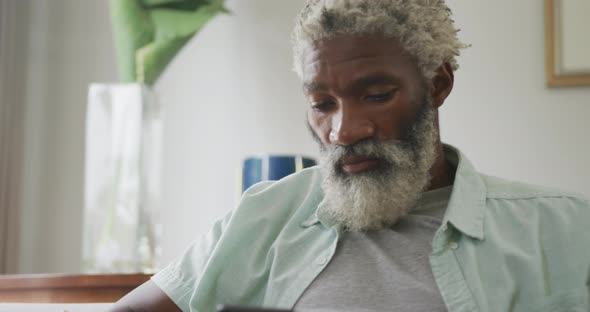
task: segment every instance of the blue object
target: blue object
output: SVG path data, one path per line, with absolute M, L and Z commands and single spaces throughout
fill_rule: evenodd
M 293 173 L 300 171 L 305 168 L 317 165 L 315 159 L 299 156 L 278 156 L 266 155 L 264 156 L 250 157 L 245 159 L 242 166 L 241 175 L 241 192 L 243 192 L 256 183 L 267 180 L 279 180 Z

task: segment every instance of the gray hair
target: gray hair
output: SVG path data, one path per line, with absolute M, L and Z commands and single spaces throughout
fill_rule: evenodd
M 446 62 L 450 63 L 454 71 L 459 67 L 455 57 L 460 55 L 460 50 L 467 47 L 457 37 L 458 30 L 455 26 L 451 17 L 452 13 L 443 0 L 308 0 L 306 7 L 299 14 L 292 37 L 294 58 L 294 68 L 299 77 L 303 77 L 303 51 L 319 40 L 330 39 L 337 35 L 348 34 L 382 34 L 387 37 L 397 39 L 404 50 L 413 57 L 424 78 L 431 79 L 434 75 L 434 71 L 441 65 Z

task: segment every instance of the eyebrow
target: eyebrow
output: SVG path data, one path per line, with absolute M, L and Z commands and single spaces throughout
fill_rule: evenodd
M 313 82 L 308 82 L 304 83 L 303 88 L 305 92 L 310 93 L 325 91 L 329 90 L 328 89 L 326 85 L 322 83 L 315 82 L 311 81 Z
M 381 73 L 377 73 L 363 77 L 362 77 L 350 83 L 350 87 L 357 89 L 361 88 L 365 88 L 371 86 L 379 85 L 394 84 L 399 84 L 402 82 L 398 78 L 389 74 Z
M 367 76 L 361 77 L 351 82 L 348 87 L 355 89 L 365 88 L 371 86 L 389 84 L 401 84 L 401 80 L 398 78 L 389 74 L 381 73 L 376 73 Z M 326 84 L 319 82 L 312 81 L 305 83 L 303 87 L 305 91 L 309 93 L 325 91 L 329 89 Z

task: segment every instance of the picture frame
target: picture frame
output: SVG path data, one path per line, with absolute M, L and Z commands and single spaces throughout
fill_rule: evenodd
M 590 3 L 586 0 L 545 0 L 545 38 L 546 60 L 546 82 L 549 87 L 582 86 L 590 86 L 590 37 L 586 34 L 590 28 Z M 578 31 L 578 29 L 586 29 L 586 31 Z

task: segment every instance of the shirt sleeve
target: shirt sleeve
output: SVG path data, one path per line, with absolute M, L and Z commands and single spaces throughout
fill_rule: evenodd
M 151 279 L 182 311 L 190 311 L 190 300 L 195 282 L 199 277 L 207 264 L 209 258 L 216 246 L 232 214 L 230 212 L 224 218 L 217 221 L 208 233 L 200 237 L 194 242 L 185 251 L 181 257 L 171 263 L 152 277 Z
M 195 285 L 197 285 L 203 275 L 216 248 L 220 248 L 218 244 L 224 233 L 228 230 L 228 226 L 235 211 L 230 211 L 225 217 L 217 221 L 208 233 L 194 241 L 180 258 L 174 261 L 151 278 L 151 279 L 182 311 L 190 311 L 191 301 Z M 243 195 L 240 205 L 244 198 L 263 190 L 274 182 L 269 181 L 264 181 L 250 187 Z M 236 210 L 239 210 L 239 204 Z

